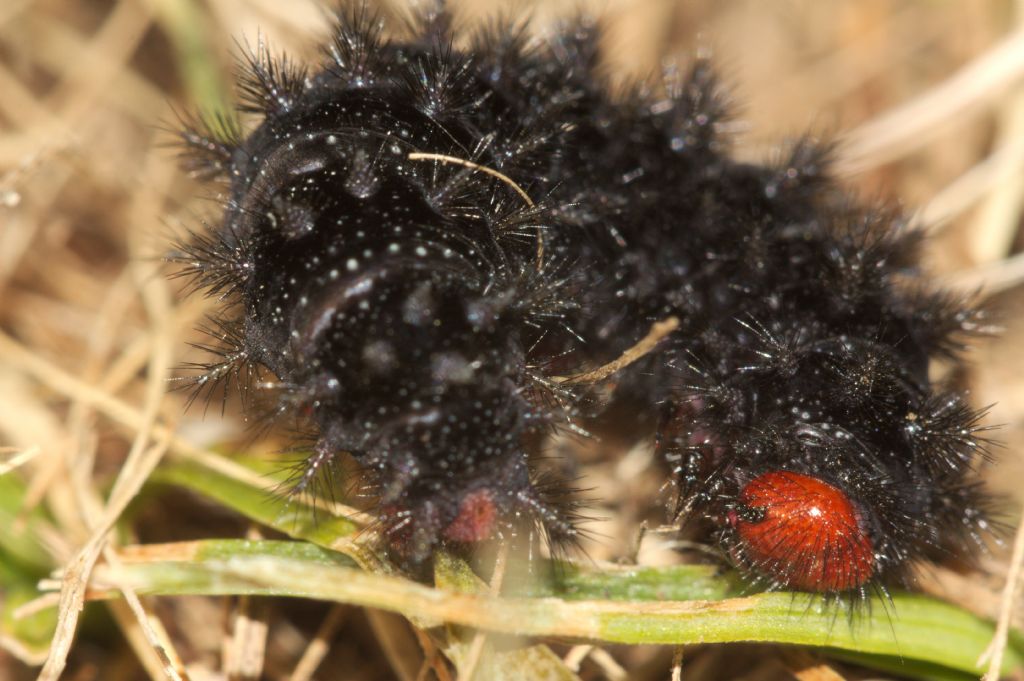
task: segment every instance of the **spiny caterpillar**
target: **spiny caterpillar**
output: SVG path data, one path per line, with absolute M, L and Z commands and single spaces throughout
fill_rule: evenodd
M 535 120 L 528 121 L 487 82 L 482 51 L 474 57 L 452 49 L 443 14 L 422 20 L 417 38 L 406 44 L 386 43 L 376 20 L 364 8 L 341 12 L 324 68 L 313 76 L 261 48 L 249 56 L 241 78 L 242 109 L 263 119 L 247 137 L 225 138 L 199 126 L 183 133 L 193 168 L 229 178 L 230 188 L 222 225 L 181 245 L 175 258 L 200 287 L 231 302 L 213 326 L 218 358 L 191 381 L 206 396 L 220 384 L 241 378 L 243 392 L 254 392 L 245 379 L 259 366 L 275 374 L 276 412 L 306 420 L 315 431 L 312 452 L 299 468 L 291 491 L 304 492 L 318 485 L 346 451 L 364 466 L 378 500 L 382 535 L 412 564 L 423 562 L 441 540 L 476 543 L 521 517 L 533 520 L 556 545 L 575 537 L 573 504 L 556 480 L 532 466 L 547 431 L 568 417 L 568 392 L 549 381 L 547 368 L 568 343 L 569 279 L 554 242 L 564 237 L 552 205 L 522 196 L 534 188 L 537 162 L 557 150 L 568 127 L 558 120 L 558 102 L 538 102 Z
M 930 358 L 955 356 L 963 333 L 980 329 L 981 313 L 912 279 L 918 235 L 889 212 L 855 202 L 828 177 L 828 149 L 804 139 L 778 164 L 759 166 L 731 161 L 718 130 L 727 110 L 707 61 L 698 59 L 686 76 L 671 72 L 661 85 L 614 97 L 598 72 L 598 31 L 580 21 L 547 41 L 529 40 L 522 25 L 500 21 L 457 50 L 443 7 L 419 17 L 402 41 L 388 41 L 366 9 L 341 10 L 321 70 L 313 74 L 260 48 L 244 65 L 241 109 L 261 119 L 246 137 L 233 126 L 194 125 L 183 134 L 191 170 L 231 182 L 222 225 L 191 237 L 173 257 L 198 286 L 229 301 L 212 328 L 217 357 L 192 380 L 197 396 L 236 379 L 251 393 L 247 378 L 262 367 L 274 373 L 275 411 L 309 421 L 316 441 L 294 480 L 295 492 L 307 491 L 347 451 L 363 465 L 380 501 L 378 514 L 391 546 L 414 563 L 425 561 L 442 541 L 473 543 L 530 518 L 557 544 L 574 541 L 576 508 L 563 485 L 533 465 L 552 427 L 570 427 L 597 399 L 558 377 L 584 374 L 617 358 L 661 320 L 679 327 L 653 352 L 617 372 L 595 410 L 661 414 L 656 436 L 679 494 L 679 514 L 702 520 L 739 569 L 767 587 L 858 594 L 907 582 L 914 560 L 961 554 L 986 531 L 985 498 L 975 480 L 981 414 L 928 380 Z
M 891 210 L 862 204 L 841 190 L 829 174 L 830 148 L 802 138 L 773 164 L 749 165 L 728 158 L 720 129 L 728 111 L 707 61 L 698 59 L 686 76 L 668 72 L 662 93 L 613 100 L 595 80 L 592 68 L 575 69 L 565 80 L 578 89 L 576 129 L 560 191 L 573 207 L 567 221 L 590 234 L 583 271 L 592 277 L 580 308 L 591 312 L 574 325 L 589 345 L 611 356 L 653 319 L 678 318 L 680 326 L 658 352 L 621 375 L 613 399 L 636 413 L 661 412 L 658 440 L 679 491 L 677 515 L 704 520 L 723 549 L 752 580 L 769 588 L 859 594 L 911 583 L 914 561 L 964 555 L 981 546 L 990 525 L 985 508 L 990 505 L 973 469 L 988 453 L 981 410 L 973 410 L 957 392 L 931 384 L 928 373 L 931 358 L 955 360 L 965 337 L 985 332 L 984 313 L 956 295 L 932 289 L 914 271 L 921 235 Z

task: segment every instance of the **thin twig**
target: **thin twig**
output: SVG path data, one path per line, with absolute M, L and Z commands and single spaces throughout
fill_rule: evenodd
M 444 656 L 439 652 L 437 647 L 427 633 L 417 627 L 413 627 L 413 631 L 423 651 L 425 659 L 424 664 L 434 671 L 438 681 L 453 681 L 446 665 Z
M 671 675 L 671 681 L 682 681 L 682 674 L 684 655 L 684 646 L 676 646 L 673 652 L 672 668 Z
M 432 160 L 459 165 L 488 174 L 504 182 L 521 196 L 526 204 L 531 208 L 536 206 L 527 192 L 508 176 L 495 169 L 464 159 L 442 154 L 419 152 L 408 153 L 409 160 Z M 538 229 L 537 238 L 537 267 L 538 271 L 542 268 L 544 249 L 544 242 L 541 230 Z
M 0 463 L 0 476 L 4 475 L 20 467 L 33 459 L 40 453 L 41 449 L 37 446 L 34 446 L 21 451 L 17 451 L 14 455 Z
M 604 676 L 611 681 L 625 681 L 629 678 L 629 674 L 609 652 L 603 648 L 595 647 L 590 654 L 590 658 L 601 670 Z
M 469 160 L 443 154 L 416 152 L 408 153 L 408 160 L 432 160 L 459 165 L 485 173 L 494 177 L 505 183 L 520 195 L 528 206 L 532 207 L 535 205 L 528 194 L 516 183 L 509 177 L 497 170 L 474 162 Z
M 989 666 L 983 681 L 997 681 L 1000 677 L 1004 652 L 1007 645 L 1010 625 L 1018 598 L 1021 585 L 1021 575 L 1024 564 L 1024 511 L 1018 521 L 1009 570 L 1003 592 L 1000 613 L 995 633 L 991 642 L 979 658 L 978 665 L 982 665 L 988 659 Z
M 553 383 L 580 384 L 595 383 L 605 379 L 653 351 L 659 342 L 678 328 L 680 324 L 679 318 L 673 316 L 659 322 L 654 323 L 646 336 L 633 346 L 625 351 L 620 357 L 611 362 L 591 371 L 568 376 L 551 378 Z
M 311 681 L 314 673 L 323 660 L 329 650 L 330 642 L 344 620 L 344 616 L 348 609 L 345 605 L 337 604 L 331 608 L 327 615 L 321 623 L 314 637 L 304 651 L 294 670 L 288 678 L 288 681 Z
M 255 680 L 263 677 L 268 629 L 266 602 L 256 602 L 251 596 L 243 595 L 238 600 L 238 606 L 233 619 L 233 629 L 229 642 L 225 647 L 223 667 L 229 679 L 237 681 Z
M 567 668 L 574 672 L 579 672 L 582 663 L 594 648 L 593 644 L 581 644 L 572 647 L 564 657 L 563 662 Z

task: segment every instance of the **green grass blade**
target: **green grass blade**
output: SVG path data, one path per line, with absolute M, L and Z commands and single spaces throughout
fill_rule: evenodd
M 207 29 L 211 22 L 211 18 L 200 3 L 193 0 L 157 0 L 153 3 L 158 20 L 174 45 L 178 69 L 181 74 L 190 98 L 201 111 L 213 114 L 233 115 L 233 108 L 229 102 L 226 93 L 230 92 L 220 64 L 213 50 L 213 41 Z
M 373 606 L 400 612 L 425 625 L 443 620 L 510 633 L 573 636 L 611 642 L 667 644 L 738 641 L 763 641 L 831 647 L 854 654 L 874 656 L 875 661 L 910 665 L 913 661 L 976 675 L 975 661 L 992 636 L 992 625 L 950 605 L 915 594 L 897 594 L 891 604 L 877 599 L 853 615 L 807 595 L 769 594 L 724 600 L 738 593 L 740 586 L 733 577 L 720 575 L 713 567 L 695 565 L 655 568 L 572 565 L 543 566 L 540 573 L 551 578 L 510 585 L 515 599 L 500 601 L 524 618 L 541 602 L 551 605 L 536 612 L 537 621 L 518 620 L 512 632 L 508 622 L 487 622 L 478 607 L 467 622 L 438 615 L 436 605 L 424 609 L 397 602 L 364 602 L 360 596 L 300 591 L 276 592 L 282 583 L 261 584 L 244 593 L 302 596 Z M 348 553 L 362 565 L 382 566 L 354 549 L 351 539 L 360 527 L 347 517 L 316 515 L 312 507 L 295 502 L 289 505 L 265 491 L 275 483 L 275 477 L 263 471 L 235 478 L 190 462 L 175 464 L 159 471 L 156 477 L 163 482 L 178 484 L 218 501 L 257 521 L 299 539 Z M 188 570 L 199 587 L 210 577 L 206 568 L 226 569 L 224 561 L 202 561 L 197 573 L 178 564 L 173 570 Z M 1024 660 L 1024 643 L 1012 636 L 1005 668 L 1018 667 Z M 444 573 L 454 580 L 469 566 L 452 564 Z M 413 591 L 427 587 L 398 580 Z M 637 607 L 624 607 L 623 602 L 637 602 Z M 432 598 L 445 592 L 428 590 Z M 453 582 L 451 589 L 466 591 Z M 383 576 L 362 575 L 372 580 Z
M 52 559 L 38 541 L 41 534 L 40 527 L 45 520 L 40 509 L 36 509 L 29 513 L 23 513 L 22 509 L 24 501 L 25 491 L 24 483 L 14 474 L 0 475 L 0 527 L 5 528 L 0 534 L 0 548 L 5 552 L 8 561 L 15 561 L 19 563 L 22 570 L 34 574 L 44 574 L 54 567 Z
M 185 488 L 214 500 L 254 521 L 293 537 L 324 547 L 344 551 L 349 539 L 359 530 L 359 526 L 347 517 L 332 515 L 322 508 L 318 508 L 299 500 L 287 500 L 268 491 L 279 482 L 269 473 L 239 466 L 247 474 L 232 477 L 224 472 L 203 466 L 195 461 L 181 461 L 159 468 L 151 478 L 151 482 L 173 484 Z
M 35 584 L 54 567 L 52 559 L 39 543 L 40 530 L 45 520 L 39 508 L 26 513 L 22 510 L 25 494 L 25 484 L 16 474 L 0 475 L 0 526 L 7 529 L 0 533 L 0 637 L 5 648 L 16 653 L 25 662 L 39 664 L 44 659 L 57 625 L 56 609 L 46 608 L 24 617 L 16 617 L 17 610 L 40 595 Z
M 538 597 L 556 596 L 567 601 L 614 599 L 619 600 L 654 601 L 722 600 L 740 593 L 742 586 L 732 573 L 722 574 L 720 569 L 714 566 L 694 564 L 664 567 L 653 567 L 605 565 L 593 567 L 576 564 L 559 564 L 551 568 L 552 580 L 530 583 L 526 591 L 515 595 Z
M 914 662 L 918 661 L 968 673 L 979 673 L 975 663 L 993 635 L 992 625 L 951 605 L 920 595 L 896 594 L 891 604 L 875 601 L 852 617 L 820 598 L 778 593 L 715 601 L 566 600 L 552 597 L 506 598 L 442 591 L 395 576 L 370 573 L 342 565 L 255 550 L 232 553 L 230 545 L 221 542 L 216 555 L 199 553 L 186 561 L 127 561 L 120 575 L 143 594 L 253 594 L 303 597 L 379 608 L 402 614 L 425 624 L 447 622 L 497 632 L 526 636 L 552 636 L 631 644 L 684 644 L 755 641 L 811 645 Z M 1008 672 L 1024 663 L 1024 647 L 1019 637 L 1012 637 L 1003 666 Z M 677 572 L 666 571 L 666 581 L 679 577 Z M 607 593 L 614 598 L 617 589 L 609 588 Z

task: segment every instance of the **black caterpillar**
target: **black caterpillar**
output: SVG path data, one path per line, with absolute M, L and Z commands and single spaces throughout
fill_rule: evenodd
M 442 14 L 424 22 L 419 40 L 404 46 L 383 41 L 376 19 L 361 9 L 341 13 L 325 69 L 312 76 L 261 49 L 249 58 L 241 84 L 242 110 L 262 116 L 262 122 L 246 139 L 217 137 L 201 127 L 184 133 L 193 164 L 231 179 L 223 225 L 182 245 L 176 258 L 203 289 L 236 302 L 216 323 L 220 360 L 203 367 L 195 386 L 209 395 L 219 381 L 248 376 L 254 364 L 277 375 L 278 411 L 309 418 L 317 439 L 294 482 L 294 492 L 307 491 L 344 451 L 352 454 L 373 477 L 385 536 L 412 563 L 422 562 L 441 539 L 470 542 L 488 537 L 500 524 L 518 516 L 533 518 L 555 543 L 570 542 L 575 534 L 572 504 L 557 485 L 529 465 L 546 429 L 564 417 L 562 392 L 547 380 L 545 368 L 562 350 L 566 316 L 573 303 L 565 292 L 567 278 L 552 242 L 544 258 L 543 238 L 559 219 L 545 203 L 526 200 L 517 193 L 531 188 L 531 169 L 567 128 L 547 112 L 530 124 L 480 77 L 479 63 L 451 49 Z M 518 186 L 485 170 L 498 170 L 518 178 Z
M 862 205 L 841 190 L 828 174 L 830 148 L 803 138 L 771 165 L 748 165 L 729 160 L 718 132 L 728 112 L 708 63 L 699 60 L 684 78 L 668 73 L 663 96 L 633 95 L 626 103 L 611 101 L 589 73 L 577 83 L 587 96 L 573 165 L 587 169 L 585 182 L 566 181 L 574 210 L 570 220 L 596 236 L 590 258 L 602 264 L 582 308 L 605 311 L 579 321 L 581 335 L 612 354 L 653 319 L 678 318 L 681 326 L 660 352 L 622 376 L 614 399 L 641 414 L 661 411 L 658 438 L 680 491 L 678 515 L 702 518 L 736 565 L 765 587 L 866 595 L 869 588 L 911 584 L 914 560 L 958 556 L 983 544 L 989 501 L 975 478 L 974 465 L 988 455 L 981 410 L 972 410 L 958 393 L 931 385 L 927 374 L 931 358 L 955 359 L 965 337 L 985 332 L 984 313 L 956 295 L 931 289 L 913 271 L 921 236 L 890 209 Z
M 849 199 L 828 176 L 828 148 L 803 139 L 777 165 L 746 165 L 729 160 L 719 128 L 728 111 L 707 61 L 615 98 L 598 73 L 597 30 L 580 21 L 546 42 L 528 40 L 523 25 L 503 21 L 477 34 L 465 50 L 455 49 L 448 16 L 442 7 L 416 20 L 403 41 L 387 41 L 369 11 L 340 10 L 323 68 L 312 75 L 262 48 L 249 58 L 241 80 L 242 111 L 260 116 L 259 126 L 245 138 L 231 125 L 194 125 L 184 133 L 190 169 L 231 181 L 222 226 L 193 236 L 174 257 L 198 286 L 231 302 L 213 327 L 219 356 L 193 382 L 199 395 L 265 367 L 278 376 L 276 410 L 310 420 L 317 438 L 293 485 L 304 492 L 346 451 L 363 464 L 380 498 L 379 516 L 390 545 L 415 564 L 426 559 L 441 541 L 474 542 L 530 518 L 558 545 L 576 538 L 576 507 L 563 484 L 534 465 L 551 428 L 572 426 L 584 412 L 658 414 L 657 438 L 680 495 L 677 513 L 702 520 L 741 570 L 770 587 L 841 593 L 908 582 L 914 560 L 962 554 L 989 529 L 972 465 L 985 448 L 979 412 L 928 381 L 929 359 L 956 356 L 963 335 L 980 330 L 982 313 L 913 279 L 918 236 L 893 213 Z M 657 350 L 617 374 L 601 399 L 556 377 L 587 372 L 614 359 L 665 318 L 680 326 Z

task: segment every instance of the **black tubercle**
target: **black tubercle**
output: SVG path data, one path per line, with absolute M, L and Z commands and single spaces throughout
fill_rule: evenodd
M 658 88 L 637 87 L 616 98 L 599 75 L 596 30 L 578 21 L 546 43 L 527 40 L 522 26 L 499 22 L 456 49 L 443 10 L 421 19 L 402 42 L 389 42 L 372 12 L 342 10 L 319 71 L 274 58 L 261 43 L 243 65 L 241 110 L 260 118 L 244 139 L 233 124 L 196 124 L 183 134 L 190 169 L 231 182 L 223 223 L 192 235 L 173 256 L 197 287 L 224 299 L 226 306 L 210 330 L 218 355 L 191 383 L 205 396 L 226 379 L 254 389 L 246 377 L 261 367 L 276 375 L 275 411 L 307 420 L 317 435 L 294 486 L 303 492 L 346 451 L 362 464 L 377 495 L 383 531 L 403 556 L 421 562 L 443 541 L 471 542 L 528 518 L 561 544 L 576 537 L 576 508 L 562 484 L 534 466 L 550 430 L 577 420 L 582 396 L 554 378 L 595 368 L 620 356 L 657 321 L 676 316 L 680 326 L 657 350 L 614 376 L 615 387 L 595 411 L 664 414 L 658 435 L 687 516 L 705 518 L 723 547 L 750 576 L 772 587 L 816 584 L 786 573 L 785 563 L 749 559 L 757 521 L 806 528 L 781 513 L 801 513 L 799 492 L 775 500 L 761 488 L 756 514 L 741 501 L 753 480 L 818 480 L 817 495 L 863 532 L 859 546 L 874 546 L 871 564 L 839 576 L 871 574 L 855 591 L 907 581 L 912 560 L 962 554 L 988 527 L 973 467 L 984 446 L 980 416 L 959 394 L 930 384 L 928 362 L 938 356 L 955 359 L 965 337 L 982 329 L 983 315 L 959 299 L 920 283 L 914 270 L 919 236 L 892 211 L 849 198 L 829 175 L 830 148 L 803 138 L 766 166 L 734 162 L 719 131 L 729 109 L 706 59 L 667 75 Z M 848 584 L 813 565 L 825 584 Z

